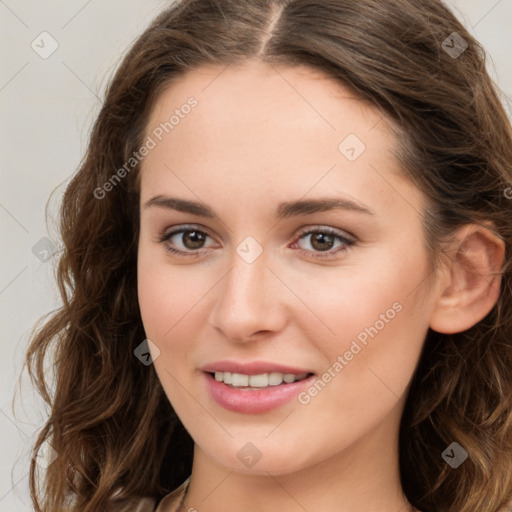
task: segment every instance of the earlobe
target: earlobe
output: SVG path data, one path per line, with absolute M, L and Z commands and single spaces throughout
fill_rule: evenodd
M 440 282 L 439 292 L 430 318 L 430 328 L 437 332 L 449 334 L 465 331 L 480 321 L 492 310 L 498 299 L 500 291 L 501 276 L 500 271 L 504 262 L 505 250 L 504 241 L 490 230 L 491 223 L 467 225 L 460 229 L 450 252 L 452 256 Z

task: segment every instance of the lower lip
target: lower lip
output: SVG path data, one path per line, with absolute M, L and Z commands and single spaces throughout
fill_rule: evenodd
M 226 409 L 236 412 L 252 414 L 263 413 L 270 411 L 279 407 L 290 401 L 294 397 L 312 384 L 315 379 L 315 375 L 312 375 L 303 380 L 292 383 L 275 386 L 271 386 L 256 390 L 242 390 L 228 386 L 223 383 L 216 380 L 211 374 L 204 372 L 207 388 L 214 401 Z

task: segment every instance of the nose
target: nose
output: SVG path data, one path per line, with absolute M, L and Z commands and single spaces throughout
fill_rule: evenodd
M 275 272 L 267 266 L 267 260 L 263 253 L 250 264 L 234 252 L 231 268 L 215 288 L 217 291 L 214 298 L 214 305 L 210 314 L 210 325 L 223 334 L 226 339 L 240 343 L 246 343 L 256 337 L 269 337 L 283 329 L 287 320 L 287 312 L 284 303 L 286 299 L 286 293 L 291 293 L 277 276 Z

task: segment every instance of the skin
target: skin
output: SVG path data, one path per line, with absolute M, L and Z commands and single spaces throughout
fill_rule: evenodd
M 425 202 L 421 190 L 400 176 L 393 152 L 397 136 L 379 112 L 339 84 L 307 68 L 270 67 L 254 60 L 234 67 L 205 66 L 187 73 L 159 96 L 147 126 L 147 135 L 193 95 L 199 103 L 143 160 L 141 171 L 141 216 L 138 261 L 138 295 L 146 335 L 156 346 L 154 365 L 169 400 L 195 442 L 192 478 L 183 510 L 218 511 L 401 511 L 413 510 L 402 493 L 398 467 L 398 429 L 406 396 L 429 325 L 444 330 L 477 322 L 494 304 L 499 286 L 484 294 L 484 284 L 467 289 L 464 271 L 452 272 L 458 260 L 435 275 L 429 271 L 420 217 Z M 398 302 L 402 308 L 307 405 L 295 400 L 264 414 L 244 414 L 223 409 L 208 395 L 200 366 L 223 359 L 242 361 L 265 360 L 306 368 L 320 376 L 351 347 L 352 341 Z M 332 210 L 278 220 L 273 215 L 280 202 L 333 196 L 351 199 L 374 211 L 374 215 L 345 210 Z M 160 194 L 204 203 L 218 215 L 218 220 L 158 206 L 145 207 L 147 201 Z M 334 237 L 324 260 L 313 256 L 324 253 L 311 235 L 300 236 L 301 228 L 331 228 L 356 242 L 345 251 L 333 254 L 344 243 Z M 163 233 L 189 223 L 208 234 L 201 247 L 179 232 L 165 244 L 194 255 L 181 257 L 169 253 L 158 239 Z M 367 147 L 355 161 L 349 161 L 337 148 L 348 134 L 355 134 Z M 472 237 L 474 254 L 483 267 L 500 261 L 500 254 Z M 250 235 L 263 249 L 256 261 L 248 264 L 235 250 Z M 248 469 L 236 454 L 249 441 L 258 448 L 262 459 Z M 473 297 L 472 309 L 462 320 L 464 300 L 454 298 L 455 291 L 465 290 L 465 300 Z M 466 230 L 460 236 L 470 236 L 475 230 Z

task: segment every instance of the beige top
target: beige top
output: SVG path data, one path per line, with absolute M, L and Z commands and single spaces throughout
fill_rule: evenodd
M 190 480 L 190 475 L 179 487 L 169 494 L 163 498 L 155 512 L 176 512 L 182 497 L 184 496 L 187 486 Z
M 136 498 L 116 501 L 109 506 L 108 512 L 176 512 L 182 498 L 185 493 L 190 477 L 189 477 L 176 489 L 164 497 L 160 502 L 157 508 L 155 509 L 156 504 L 155 499 L 147 497 L 141 498 Z

